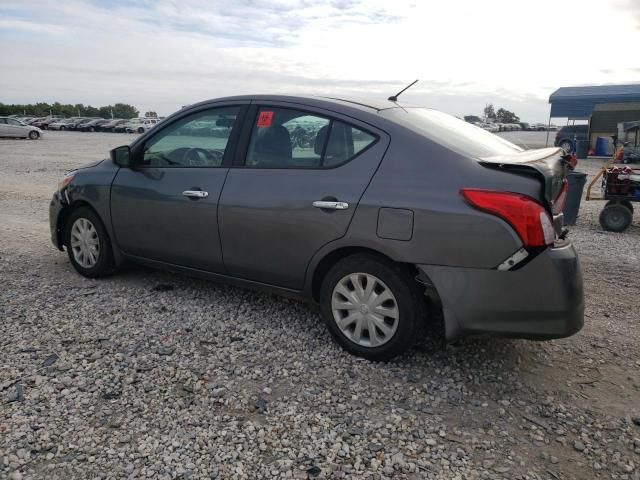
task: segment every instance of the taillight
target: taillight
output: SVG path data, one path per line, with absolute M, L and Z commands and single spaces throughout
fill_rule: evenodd
M 479 210 L 498 216 L 511 225 L 520 238 L 525 247 L 542 247 L 553 244 L 555 237 L 555 231 L 550 216 L 541 204 L 532 198 L 519 193 L 472 189 L 461 189 L 460 192 L 469 204 Z
M 562 188 L 560 192 L 554 201 L 552 207 L 552 211 L 555 216 L 563 212 L 566 203 L 568 191 L 568 183 L 567 178 L 563 179 L 563 184 Z

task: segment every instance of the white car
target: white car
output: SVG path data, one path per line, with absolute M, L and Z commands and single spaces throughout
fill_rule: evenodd
M 476 125 L 478 126 L 489 132 L 494 133 L 500 130 L 499 129 L 495 124 L 489 123 L 480 123 Z
M 0 117 L 0 137 L 27 138 L 34 140 L 42 137 L 42 129 L 28 125 L 19 121 L 14 118 L 6 117 Z
M 162 121 L 156 118 L 146 118 L 144 119 L 136 119 L 125 126 L 125 131 L 129 133 L 143 133 L 149 130 Z

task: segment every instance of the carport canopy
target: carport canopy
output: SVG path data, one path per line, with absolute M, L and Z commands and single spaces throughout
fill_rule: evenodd
M 575 87 L 561 87 L 551 94 L 548 101 L 551 105 L 550 118 L 568 118 L 573 120 L 584 119 L 589 119 L 593 111 L 596 104 L 605 103 L 613 103 L 640 102 L 640 84 L 618 85 L 583 86 Z

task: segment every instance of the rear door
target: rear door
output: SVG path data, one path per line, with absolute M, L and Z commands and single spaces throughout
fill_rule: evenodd
M 226 270 L 234 276 L 293 289 L 302 289 L 306 270 L 312 256 L 324 245 L 344 235 L 360 199 L 383 156 L 389 141 L 386 134 L 358 121 L 318 109 L 267 102 L 252 106 L 242 135 L 246 153 L 240 153 L 237 165 L 230 169 L 221 197 L 219 211 L 220 232 Z
M 120 168 L 112 184 L 111 203 L 112 221 L 117 241 L 121 249 L 128 255 L 217 273 L 224 272 L 218 226 L 218 203 L 236 141 L 236 126 L 240 124 L 244 105 L 235 104 L 200 109 L 193 113 L 188 113 L 166 125 L 134 146 L 131 153 L 138 164 L 133 168 Z

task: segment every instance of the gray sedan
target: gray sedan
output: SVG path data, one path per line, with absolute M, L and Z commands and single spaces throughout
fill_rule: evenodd
M 561 148 L 525 151 L 499 137 L 441 112 L 390 102 L 355 102 L 337 99 L 278 96 L 246 96 L 207 101 L 184 108 L 129 144 L 112 150 L 110 158 L 73 171 L 63 178 L 49 206 L 53 245 L 67 251 L 70 262 L 81 275 L 94 278 L 110 274 L 128 261 L 316 302 L 331 335 L 349 352 L 374 360 L 386 360 L 407 350 L 417 339 L 442 332 L 447 340 L 478 334 L 540 339 L 564 337 L 579 331 L 583 324 L 583 286 L 577 255 L 562 226 L 562 209 L 567 193 L 566 175 L 571 168 Z
M 33 139 L 33 140 L 41 138 L 43 131 L 36 127 L 28 125 L 13 118 L 9 117 L 0 117 L 0 137 L 25 138 Z

